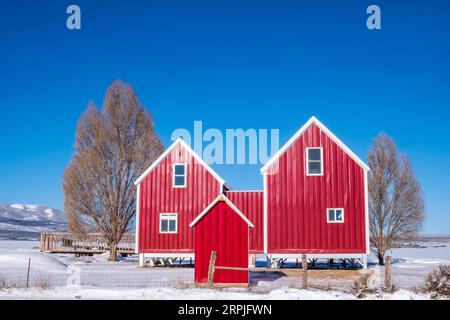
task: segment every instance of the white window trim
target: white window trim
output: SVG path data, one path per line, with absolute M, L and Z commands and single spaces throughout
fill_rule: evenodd
M 178 213 L 160 213 L 159 220 L 159 233 L 162 234 L 174 234 L 178 233 Z M 167 219 L 170 220 L 175 220 L 175 231 L 162 231 L 162 219 L 161 219 L 163 215 L 166 216 L 175 217 L 175 219 Z
M 323 147 L 307 147 L 306 150 L 305 158 L 306 166 L 306 175 L 309 176 L 323 176 L 324 171 L 323 168 Z M 320 158 L 321 168 L 321 172 L 320 174 L 314 173 L 309 173 L 309 150 L 311 149 L 319 149 L 320 151 Z
M 344 223 L 345 219 L 345 213 L 344 208 L 327 208 L 326 213 L 327 219 L 327 223 Z M 336 220 L 334 221 L 330 221 L 329 218 L 329 211 L 332 210 L 342 210 L 342 220 L 338 221 Z M 336 219 L 336 214 L 334 215 L 335 219 Z
M 187 185 L 187 167 L 185 163 L 174 163 L 172 166 L 172 184 L 173 188 L 185 188 Z M 175 166 L 184 166 L 184 185 L 176 185 L 175 182 L 175 177 L 178 176 L 182 176 L 180 175 L 175 175 Z

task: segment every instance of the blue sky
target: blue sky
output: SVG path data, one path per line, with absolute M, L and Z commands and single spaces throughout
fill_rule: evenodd
M 426 233 L 450 233 L 450 128 L 450 1 L 346 1 L 339 4 L 335 1 L 97 1 L 18 1 L 3 2 L 0 16 L 0 204 L 33 203 L 63 208 L 61 177 L 72 155 L 76 122 L 90 100 L 101 106 L 106 87 L 117 78 L 133 85 L 145 105 L 153 114 L 157 130 L 166 145 L 170 144 L 170 135 L 175 128 L 193 129 L 193 120 L 202 120 L 204 128 L 280 128 L 280 144 L 284 143 L 311 115 L 315 115 L 363 159 L 373 139 L 382 131 L 394 138 L 400 150 L 409 156 L 423 188 L 427 208 Z M 215 165 L 215 169 L 235 188 L 261 188 L 260 165 Z M 373 3 L 381 6 L 382 30 L 369 31 L 366 27 L 366 7 Z M 66 7 L 71 4 L 79 5 L 82 13 L 81 30 L 71 31 L 66 28 Z

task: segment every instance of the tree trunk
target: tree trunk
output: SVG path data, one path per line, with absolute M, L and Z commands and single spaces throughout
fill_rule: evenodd
M 109 245 L 110 249 L 110 254 L 109 261 L 117 261 L 117 244 L 113 243 L 112 243 Z
M 385 264 L 384 261 L 384 253 L 378 252 L 378 255 L 379 265 L 383 265 Z

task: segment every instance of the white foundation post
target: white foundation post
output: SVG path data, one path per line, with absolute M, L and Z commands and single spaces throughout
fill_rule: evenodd
M 248 263 L 250 268 L 251 268 L 255 267 L 256 255 L 254 254 L 249 254 L 249 261 Z
M 139 255 L 139 267 L 143 267 L 144 265 L 144 255 L 145 254 L 141 253 Z
M 361 261 L 362 263 L 364 271 L 366 268 L 367 270 L 367 264 L 368 264 L 367 260 L 367 256 L 365 253 L 362 257 Z

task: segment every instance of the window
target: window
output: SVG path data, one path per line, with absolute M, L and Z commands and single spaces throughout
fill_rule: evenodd
M 174 164 L 173 167 L 173 187 L 182 188 L 182 187 L 186 187 L 186 164 Z
M 306 148 L 306 174 L 312 176 L 318 176 L 323 175 L 323 165 L 322 156 L 323 150 L 320 146 L 316 148 Z
M 328 209 L 327 210 L 327 222 L 330 223 L 343 223 L 344 221 L 344 209 L 342 208 L 332 208 Z
M 175 213 L 161 213 L 160 216 L 160 233 L 177 233 L 177 214 Z

